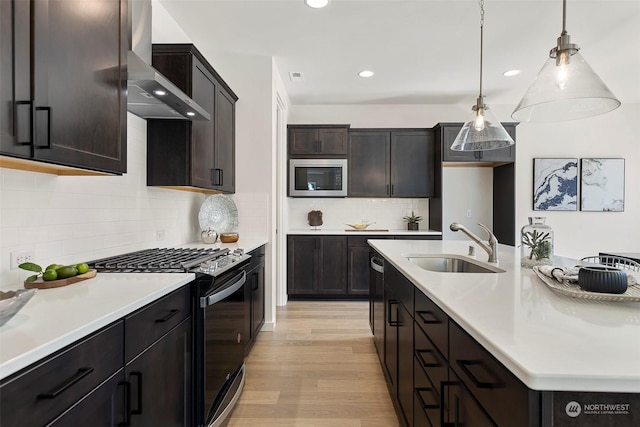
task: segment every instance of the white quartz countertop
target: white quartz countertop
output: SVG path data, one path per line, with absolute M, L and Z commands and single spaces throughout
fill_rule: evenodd
M 189 283 L 195 279 L 195 275 L 191 273 L 175 273 L 167 274 L 159 273 L 143 274 L 99 273 L 96 277 L 64 287 L 38 290 L 28 303 L 11 319 L 0 328 L 0 380 L 49 355 Z M 180 247 L 219 247 L 232 249 L 241 248 L 248 252 L 268 243 L 263 239 L 243 239 L 241 235 L 238 243 L 226 244 L 218 243 L 211 245 L 198 242 L 182 245 Z
M 404 229 L 389 229 L 387 231 L 380 231 L 380 229 L 387 230 L 383 227 L 377 227 L 373 225 L 370 226 L 371 230 L 351 230 L 347 231 L 348 227 L 346 226 L 342 229 L 334 229 L 319 227 L 311 227 L 299 229 L 289 229 L 287 234 L 294 235 L 310 235 L 314 234 L 323 235 L 340 235 L 357 236 L 380 235 L 391 235 L 414 236 L 441 236 L 443 232 L 432 230 L 423 230 L 411 231 Z
M 372 240 L 368 242 L 389 262 L 399 270 L 525 384 L 535 390 L 614 392 L 640 392 L 640 303 L 609 302 L 578 299 L 560 295 L 550 289 L 530 270 L 519 267 L 519 249 L 500 244 L 498 266 L 507 271 L 503 273 L 442 273 L 427 271 L 408 261 L 403 255 L 420 253 L 467 255 L 471 241 L 385 240 Z M 554 257 L 555 265 L 574 265 L 575 260 Z M 476 260 L 486 262 L 487 254 L 476 246 Z

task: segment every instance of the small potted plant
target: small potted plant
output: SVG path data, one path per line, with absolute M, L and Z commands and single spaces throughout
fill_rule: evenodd
M 414 211 L 412 211 L 410 216 L 404 216 L 403 219 L 407 224 L 407 229 L 410 230 L 418 230 L 419 228 L 419 221 L 423 220 L 422 216 L 419 216 L 415 215 Z

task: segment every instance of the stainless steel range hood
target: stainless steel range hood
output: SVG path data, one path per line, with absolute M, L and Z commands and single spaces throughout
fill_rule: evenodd
M 150 65 L 152 52 L 151 35 L 151 0 L 128 0 L 129 14 L 129 40 L 131 44 L 131 49 L 128 53 L 128 92 L 127 109 L 134 114 L 146 119 L 211 120 L 208 112 L 194 101 L 175 85 Z

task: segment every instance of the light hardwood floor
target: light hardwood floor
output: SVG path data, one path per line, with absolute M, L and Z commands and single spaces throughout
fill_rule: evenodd
M 277 326 L 275 332 L 261 332 L 246 362 L 247 375 L 244 390 L 229 419 L 228 427 L 397 427 L 398 423 L 373 343 L 368 321 L 368 302 L 311 302 L 291 301 L 284 307 L 277 307 Z

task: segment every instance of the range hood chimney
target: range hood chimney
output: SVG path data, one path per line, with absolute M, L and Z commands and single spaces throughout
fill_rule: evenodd
M 152 50 L 151 36 L 152 32 L 151 22 L 152 18 L 151 0 L 128 0 L 129 18 L 128 26 L 129 32 L 130 49 L 128 53 L 128 91 L 127 110 L 142 118 L 151 119 L 211 120 L 209 113 L 200 106 L 169 80 L 151 66 Z

